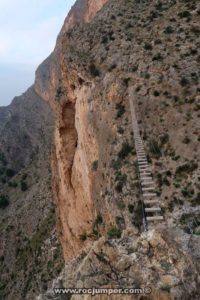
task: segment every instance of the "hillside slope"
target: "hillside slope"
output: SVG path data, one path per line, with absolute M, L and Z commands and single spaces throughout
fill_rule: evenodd
M 48 281 L 53 279 L 56 274 L 61 270 L 62 262 L 61 250 L 58 243 L 55 232 L 55 217 L 51 184 L 51 171 L 50 160 L 54 119 L 53 114 L 48 105 L 37 95 L 32 86 L 28 91 L 21 96 L 14 99 L 11 105 L 5 108 L 0 108 L 1 121 L 0 124 L 0 228 L 1 232 L 0 243 L 0 268 L 1 272 L 0 299 L 32 299 L 35 291 L 46 289 Z

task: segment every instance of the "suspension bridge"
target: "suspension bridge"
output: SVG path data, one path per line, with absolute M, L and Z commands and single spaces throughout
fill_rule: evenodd
M 129 98 L 130 106 L 132 122 L 134 136 L 134 140 L 137 158 L 138 174 L 139 178 L 140 190 L 140 195 L 142 203 L 143 217 L 143 222 L 145 231 L 148 231 L 149 223 L 163 221 L 164 219 L 162 215 L 160 206 L 159 199 L 156 192 L 156 186 L 152 176 L 153 172 L 152 168 L 148 162 L 144 147 L 143 141 L 141 137 L 138 123 L 131 95 L 130 93 Z

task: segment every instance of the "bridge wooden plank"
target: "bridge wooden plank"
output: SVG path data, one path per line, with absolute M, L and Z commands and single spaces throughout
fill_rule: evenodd
M 146 221 L 157 221 L 164 220 L 163 216 L 153 216 L 145 218 L 148 220 Z
M 161 211 L 161 208 L 159 207 L 153 207 L 149 208 L 145 208 L 145 211 L 148 212 L 156 212 Z

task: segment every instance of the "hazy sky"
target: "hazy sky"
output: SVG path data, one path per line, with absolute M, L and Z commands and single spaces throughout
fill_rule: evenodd
M 0 107 L 10 103 L 14 96 L 20 95 L 23 92 L 34 82 L 34 74 L 37 67 L 51 52 L 55 45 L 56 38 L 61 28 L 65 18 L 70 8 L 74 4 L 75 0 L 0 0 Z

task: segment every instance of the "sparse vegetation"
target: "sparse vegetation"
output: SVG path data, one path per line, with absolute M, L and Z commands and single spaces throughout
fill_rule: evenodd
M 200 213 L 198 214 L 187 213 L 183 213 L 180 219 L 179 220 L 179 221 L 182 226 L 185 225 L 184 230 L 187 233 L 191 234 L 191 229 L 195 234 L 195 230 L 200 226 Z
M 118 199 L 116 202 L 117 206 L 120 210 L 124 210 L 126 206 L 124 203 L 123 199 Z
M 193 162 L 195 161 L 191 161 L 189 162 L 188 162 L 184 164 L 177 167 L 175 173 L 177 175 L 181 175 L 185 173 L 191 173 L 198 168 L 198 163 Z
M 125 112 L 125 107 L 122 103 L 118 103 L 117 105 L 116 103 L 116 109 L 117 111 L 116 118 L 119 118 L 123 116 Z
M 63 95 L 63 91 L 61 86 L 59 86 L 56 91 L 56 95 L 55 98 L 58 99 Z
M 164 284 L 160 286 L 160 289 L 169 293 L 171 289 L 171 286 L 168 284 Z
M 24 192 L 25 191 L 28 189 L 28 185 L 26 181 L 22 180 L 21 180 L 20 184 L 21 190 L 22 191 Z
M 128 142 L 124 142 L 122 145 L 121 149 L 118 154 L 118 156 L 120 159 L 124 159 L 129 155 L 133 148 L 134 147 L 130 146 Z
M 87 239 L 87 234 L 85 233 L 83 233 L 79 235 L 80 240 L 82 241 L 86 241 Z
M 118 160 L 112 160 L 111 165 L 111 166 L 114 170 L 118 170 L 121 169 L 122 165 L 122 163 L 121 159 L 116 159 Z
M 98 167 L 98 160 L 94 160 L 96 161 L 93 161 L 92 166 L 92 171 L 97 171 Z
M 181 18 L 187 18 L 191 16 L 191 13 L 188 11 L 186 10 L 181 12 L 177 15 Z
M 125 224 L 125 221 L 123 216 L 116 216 L 116 223 L 119 227 L 120 226 Z
M 93 63 L 92 62 L 89 66 L 89 70 L 91 75 L 94 77 L 96 77 L 100 75 L 100 73 L 95 64 Z
M 186 77 L 182 77 L 180 81 L 180 85 L 184 87 L 188 85 L 189 85 L 189 81 Z
M 124 133 L 124 129 L 120 126 L 118 129 L 118 133 L 123 134 Z
M 183 140 L 182 142 L 185 144 L 189 144 L 191 140 L 189 140 L 191 139 L 186 136 Z
M 192 206 L 195 206 L 200 205 L 200 192 L 197 193 L 197 194 L 191 201 Z
M 151 139 L 148 144 L 149 146 L 149 152 L 154 156 L 152 157 L 159 158 L 160 158 L 162 154 L 158 143 L 155 139 Z
M 173 26 L 167 26 L 164 31 L 165 34 L 172 34 L 174 31 L 172 27 Z
M 113 225 L 108 231 L 107 233 L 109 238 L 120 238 L 121 236 L 121 230 L 117 227 Z
M 121 193 L 125 184 L 126 184 L 127 179 L 127 175 L 126 174 L 122 174 L 120 170 L 116 175 L 115 180 L 117 183 L 116 187 L 115 188 L 117 192 Z
M 128 208 L 129 212 L 132 213 L 134 212 L 134 205 L 130 204 L 129 203 Z
M 146 42 L 144 45 L 144 49 L 147 50 L 152 50 L 153 49 L 152 44 Z
M 167 272 L 171 270 L 173 266 L 172 265 L 170 262 L 164 261 L 160 263 L 162 264 L 161 265 L 162 269 L 163 269 Z
M 136 227 L 140 228 L 142 226 L 143 220 L 142 206 L 142 202 L 140 201 L 138 201 L 137 205 L 134 210 L 134 214 L 133 223 Z
M 16 188 L 18 185 L 19 184 L 15 181 L 11 181 L 13 182 L 8 182 L 9 187 Z
M 96 225 L 97 226 L 102 224 L 103 222 L 103 218 L 101 214 L 99 212 L 95 220 L 94 225 Z

